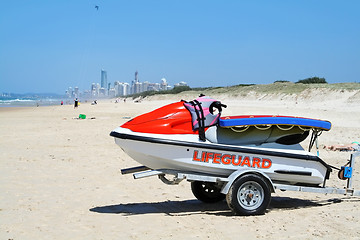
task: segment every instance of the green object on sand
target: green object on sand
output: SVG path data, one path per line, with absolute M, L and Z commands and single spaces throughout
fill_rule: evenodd
M 86 115 L 84 114 L 79 114 L 79 118 L 82 119 L 86 119 Z

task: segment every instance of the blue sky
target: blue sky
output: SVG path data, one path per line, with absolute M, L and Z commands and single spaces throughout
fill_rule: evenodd
M 31 0 L 2 1 L 0 11 L 0 92 L 42 92 L 63 93 L 70 86 L 77 86 L 82 90 L 89 89 L 92 82 L 100 82 L 100 70 L 106 69 L 109 81 L 131 82 L 137 69 L 140 81 L 159 82 L 164 76 L 171 85 L 185 80 L 191 87 L 226 86 L 246 83 L 267 84 L 279 80 L 295 81 L 314 76 L 325 77 L 329 83 L 360 81 L 360 1 L 303 0 L 299 1 L 266 1 L 172 0 L 75 0 L 49 1 Z M 100 6 L 97 11 L 95 5 Z

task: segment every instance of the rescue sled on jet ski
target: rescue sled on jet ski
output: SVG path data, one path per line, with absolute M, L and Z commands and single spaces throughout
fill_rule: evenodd
M 159 175 L 160 179 L 169 184 L 175 184 L 184 179 L 191 181 L 192 190 L 196 198 L 205 202 L 215 202 L 223 199 L 227 196 L 228 205 L 235 213 L 248 215 L 263 213 L 268 205 L 276 184 L 282 184 L 294 186 L 313 187 L 325 186 L 325 182 L 329 177 L 332 168 L 316 155 L 309 152 L 312 146 L 321 132 L 330 130 L 332 124 L 328 121 L 290 116 L 248 115 L 221 117 L 222 108 L 227 106 L 216 100 L 204 96 L 190 102 L 182 101 L 167 105 L 134 118 L 112 131 L 110 135 L 114 137 L 117 144 L 131 157 L 144 166 L 123 170 L 123 174 L 132 172 L 136 178 L 155 175 Z M 306 139 L 311 134 L 309 151 L 303 149 L 299 143 Z M 173 179 L 169 180 L 165 175 L 174 175 Z

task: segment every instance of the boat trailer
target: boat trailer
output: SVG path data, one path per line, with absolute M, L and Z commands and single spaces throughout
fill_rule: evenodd
M 239 215 L 256 215 L 263 214 L 267 208 L 271 199 L 271 195 L 275 190 L 319 193 L 326 194 L 339 194 L 347 196 L 360 196 L 360 190 L 353 189 L 353 176 L 356 157 L 360 156 L 360 152 L 357 151 L 351 154 L 349 162 L 346 166 L 341 167 L 339 177 L 340 178 L 347 181 L 346 186 L 342 188 L 326 187 L 324 181 L 323 186 L 315 186 L 317 187 L 274 183 L 266 174 L 259 170 L 255 169 L 240 169 L 234 172 L 227 177 L 223 177 L 203 174 L 196 172 L 180 172 L 175 170 L 163 169 L 154 170 L 144 166 L 135 167 L 131 168 L 121 169 L 121 174 L 133 174 L 134 179 L 138 179 L 157 175 L 162 182 L 169 185 L 175 185 L 184 180 L 191 182 L 191 189 L 196 198 L 207 203 L 214 203 L 226 199 L 228 205 L 234 214 Z M 172 176 L 171 180 L 166 175 Z

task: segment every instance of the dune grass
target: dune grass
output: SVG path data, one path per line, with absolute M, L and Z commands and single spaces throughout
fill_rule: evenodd
M 261 94 L 283 94 L 290 95 L 294 94 L 296 95 L 302 93 L 307 90 L 320 89 L 324 89 L 336 91 L 355 91 L 360 89 L 360 83 L 345 83 L 323 84 L 307 84 L 288 82 L 277 82 L 270 84 L 243 84 L 225 87 L 213 87 L 195 88 L 191 88 L 187 87 L 182 89 L 184 91 L 176 91 L 172 90 L 168 91 L 150 92 L 145 92 L 131 96 L 134 98 L 139 96 L 143 97 L 160 94 L 177 94 L 181 92 L 183 94 L 187 94 L 202 93 L 206 95 L 216 95 L 227 94 L 231 96 L 245 96 L 251 92 Z

